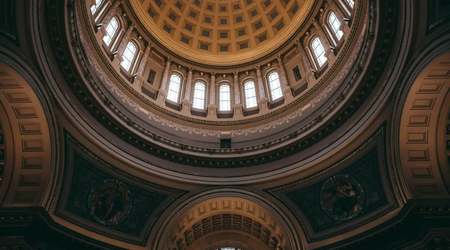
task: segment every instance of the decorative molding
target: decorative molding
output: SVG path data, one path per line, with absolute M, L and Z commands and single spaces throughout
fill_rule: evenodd
M 0 35 L 4 36 L 6 38 L 11 41 L 16 45 L 19 46 L 19 42 L 17 29 L 16 16 L 17 11 L 16 7 L 17 1 L 15 0 L 4 0 L 0 5 L 0 16 L 1 14 L 3 20 L 2 24 L 4 24 L 5 25 L 0 25 Z
M 93 232 L 126 242 L 144 246 L 148 239 L 149 233 L 155 230 L 154 225 L 159 217 L 167 208 L 172 203 L 186 193 L 186 191 L 170 188 L 146 181 L 122 171 L 107 163 L 86 148 L 82 145 L 66 131 L 64 131 L 65 145 L 65 163 L 64 178 L 62 184 L 62 188 L 55 214 L 60 217 L 74 224 L 87 229 Z M 91 198 L 92 192 L 96 190 L 96 183 L 104 183 L 108 180 L 117 180 L 117 182 L 126 185 L 130 198 L 128 206 L 123 205 L 124 209 L 128 209 L 128 215 L 116 223 L 110 225 L 98 220 L 96 216 L 92 215 L 93 210 L 89 209 L 89 204 L 93 204 L 97 206 Z M 100 193 L 98 197 L 104 194 Z
M 381 217 L 398 207 L 389 180 L 388 170 L 385 153 L 385 143 L 384 141 L 386 126 L 384 125 L 375 133 L 362 145 L 353 152 L 331 166 L 320 172 L 310 176 L 305 177 L 292 183 L 265 190 L 270 194 L 274 196 L 288 208 L 290 209 L 304 229 L 308 242 L 316 242 L 322 240 L 344 233 L 368 223 Z M 364 190 L 365 196 L 359 215 L 355 213 L 355 217 L 352 217 L 347 220 L 336 220 L 328 216 L 322 207 L 320 199 L 321 189 L 324 184 L 332 176 L 350 176 L 362 184 L 359 188 Z

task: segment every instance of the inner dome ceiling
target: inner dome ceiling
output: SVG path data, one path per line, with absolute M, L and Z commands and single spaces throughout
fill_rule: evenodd
M 190 1 L 184 0 L 129 0 L 131 7 L 143 26 L 159 43 L 172 52 L 185 58 L 198 63 L 221 66 L 241 64 L 256 60 L 276 50 L 296 34 L 313 8 L 314 0 L 194 0 Z

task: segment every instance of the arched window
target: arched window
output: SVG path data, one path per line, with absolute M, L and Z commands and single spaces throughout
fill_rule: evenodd
M 273 72 L 268 75 L 269 80 L 269 86 L 272 99 L 273 100 L 275 100 L 280 98 L 283 96 L 281 88 L 281 86 L 278 74 L 277 72 Z
M 197 82 L 195 85 L 194 89 L 193 102 L 193 108 L 200 109 L 204 109 L 205 99 L 205 84 L 201 83 L 202 82 Z
M 136 55 L 137 49 L 136 45 L 132 42 L 129 42 L 127 45 L 125 50 L 123 54 L 123 59 L 121 63 L 121 65 L 125 70 L 129 71 L 132 64 L 134 60 Z
M 174 102 L 178 102 L 181 85 L 181 78 L 180 76 L 176 74 L 172 74 L 170 81 L 167 95 L 167 99 Z
M 244 86 L 245 98 L 246 108 L 250 108 L 258 106 L 257 105 L 256 94 L 255 85 L 253 81 L 247 81 Z
M 224 84 L 220 86 L 219 93 L 219 110 L 222 111 L 230 111 L 231 109 L 231 101 L 230 90 L 230 86 L 226 84 Z
M 94 14 L 95 14 L 98 9 L 103 1 L 104 0 L 95 0 L 95 4 L 91 6 L 91 13 Z
M 342 38 L 343 34 L 344 33 L 340 30 L 341 22 L 340 22 L 335 14 L 336 13 L 331 12 L 328 17 L 328 21 L 329 25 L 333 31 L 337 39 L 339 40 Z
M 313 52 L 315 56 L 319 66 L 320 68 L 327 60 L 327 58 L 325 56 L 325 49 L 322 43 L 318 37 L 317 37 L 311 42 Z
M 346 1 L 351 8 L 355 7 L 354 6 L 354 0 L 346 0 Z
M 117 19 L 114 16 L 109 23 L 106 28 L 106 34 L 103 38 L 103 40 L 107 46 L 109 46 L 116 33 L 118 29 L 119 24 Z

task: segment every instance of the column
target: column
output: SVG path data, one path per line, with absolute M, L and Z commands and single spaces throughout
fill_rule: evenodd
M 315 78 L 312 70 L 313 70 L 310 60 L 310 58 L 307 54 L 306 52 L 302 41 L 297 41 L 296 44 L 297 44 L 297 48 L 299 52 L 299 56 L 300 56 L 304 71 L 306 80 L 310 83 L 315 80 Z
M 259 95 L 258 104 L 260 111 L 260 113 L 263 113 L 268 112 L 269 109 L 268 104 L 268 99 L 266 96 L 265 92 L 265 88 L 263 80 L 261 71 L 260 66 L 257 66 L 256 69 L 257 77 L 258 91 Z
M 193 72 L 193 68 L 189 67 L 188 72 L 185 90 L 183 102 L 182 100 L 182 113 L 186 114 L 186 115 L 190 114 L 190 112 L 192 105 L 191 95 L 192 89 L 192 82 Z
M 116 58 L 117 56 L 121 62 L 122 61 L 122 57 L 128 43 L 130 39 L 132 32 L 134 28 L 133 24 L 132 26 L 131 24 L 127 29 L 126 33 L 124 35 L 122 39 L 117 50 Z
M 160 102 L 164 103 L 166 98 L 167 93 L 166 92 L 166 86 L 168 85 L 169 77 L 169 73 L 171 64 L 171 60 L 169 57 L 166 61 L 165 67 L 164 69 L 162 78 L 159 91 L 158 92 L 158 96 L 157 101 Z
M 211 75 L 210 84 L 209 101 L 207 118 L 213 118 L 211 119 L 217 118 L 217 107 L 215 97 L 216 90 L 215 89 L 216 85 L 215 80 L 215 72 L 212 72 Z
M 324 46 L 326 51 L 329 52 L 330 50 L 330 43 L 322 28 L 322 26 L 315 20 L 314 19 L 313 24 L 314 25 L 316 32 L 317 36 L 319 37 Z
M 240 104 L 241 102 L 240 88 L 239 84 L 238 75 L 239 72 L 234 72 L 233 75 L 234 91 L 235 100 L 235 104 Z
M 144 83 L 145 79 L 143 77 L 144 72 L 147 65 L 147 61 L 151 50 L 151 44 L 148 44 L 144 52 L 135 76 L 133 86 L 137 91 L 140 91 L 143 83 Z
M 211 72 L 210 87 L 210 93 L 209 98 L 210 96 L 209 102 L 210 100 L 210 105 L 212 104 L 216 104 L 215 99 L 215 92 L 216 94 L 215 87 L 215 72 L 213 72 L 212 74 Z
M 293 96 L 292 97 L 292 93 L 291 88 L 287 79 L 287 75 L 285 70 L 283 61 L 280 54 L 277 56 L 277 61 L 279 66 L 280 72 L 280 81 L 282 85 L 282 89 L 285 100 L 291 100 Z
M 239 82 L 239 72 L 234 72 L 233 75 L 234 94 L 235 105 L 233 106 L 234 114 L 233 118 L 243 118 L 243 104 L 241 104 L 241 96 L 240 92 L 241 90 Z
M 133 25 L 130 25 L 127 29 L 127 30 L 123 37 L 122 37 L 120 42 L 116 53 L 112 63 L 113 67 L 117 68 L 116 69 L 116 70 L 120 71 L 120 64 L 122 61 L 122 56 L 130 39 L 132 31 L 133 31 Z

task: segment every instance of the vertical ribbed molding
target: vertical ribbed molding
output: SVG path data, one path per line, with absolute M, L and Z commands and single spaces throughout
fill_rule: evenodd
M 113 67 L 119 72 L 120 72 L 120 65 L 122 61 L 122 56 L 130 39 L 134 27 L 135 26 L 131 25 L 127 28 L 127 30 L 123 37 L 122 37 L 120 42 L 116 53 L 112 63 Z
M 162 79 L 161 81 L 160 88 L 158 92 L 158 95 L 157 102 L 160 102 L 161 105 L 163 105 L 165 101 L 167 93 L 166 94 L 166 89 L 168 84 L 169 78 L 169 74 L 171 63 L 171 58 L 167 58 L 165 65 L 165 66 Z
M 261 69 L 259 65 L 256 68 L 257 79 L 258 93 L 259 95 L 258 104 L 260 111 L 260 113 L 264 113 L 268 112 L 269 108 L 268 107 L 268 98 L 267 98 L 265 90 L 266 90 L 262 76 Z
M 243 118 L 243 105 L 241 101 L 241 90 L 239 82 L 239 72 L 235 71 L 237 72 L 233 72 L 233 76 L 234 94 L 235 105 L 233 106 L 234 114 L 233 118 L 238 118 L 236 119 Z
M 302 69 L 304 73 L 304 75 L 308 82 L 309 83 L 313 82 L 315 79 L 315 77 L 313 73 L 313 68 L 311 63 L 310 58 L 307 54 L 304 46 L 302 41 L 296 41 L 297 48 L 299 52 L 299 55 L 301 59 L 302 65 Z
M 210 85 L 209 92 L 209 101 L 207 118 L 211 118 L 212 119 L 217 118 L 217 114 L 216 95 L 216 90 L 215 75 L 216 73 L 215 72 L 211 72 L 211 77 L 209 87 Z
M 193 72 L 193 68 L 189 67 L 188 72 L 186 84 L 185 89 L 184 98 L 182 102 L 182 114 L 187 115 L 189 115 L 191 110 L 192 104 L 191 91 L 192 93 L 192 82 Z
M 287 78 L 287 74 L 286 73 L 285 68 L 281 54 L 277 56 L 277 61 L 279 69 L 279 71 L 282 88 L 283 93 L 285 100 L 292 100 L 293 98 L 291 87 Z
M 241 96 L 239 82 L 238 76 L 239 78 L 239 72 L 235 71 L 237 72 L 233 72 L 233 78 L 234 90 L 235 100 L 235 104 L 241 104 Z
M 122 57 L 127 45 L 130 40 L 131 35 L 134 28 L 134 25 L 131 24 L 127 29 L 126 33 L 125 34 L 122 38 L 118 48 L 117 51 L 116 57 L 121 61 L 122 61 Z
M 147 65 L 147 61 L 151 50 L 152 45 L 150 43 L 147 45 L 141 60 L 140 61 L 139 66 L 136 72 L 136 75 L 134 79 L 133 88 L 134 88 L 138 91 L 140 91 L 143 83 L 145 81 L 143 76 Z

